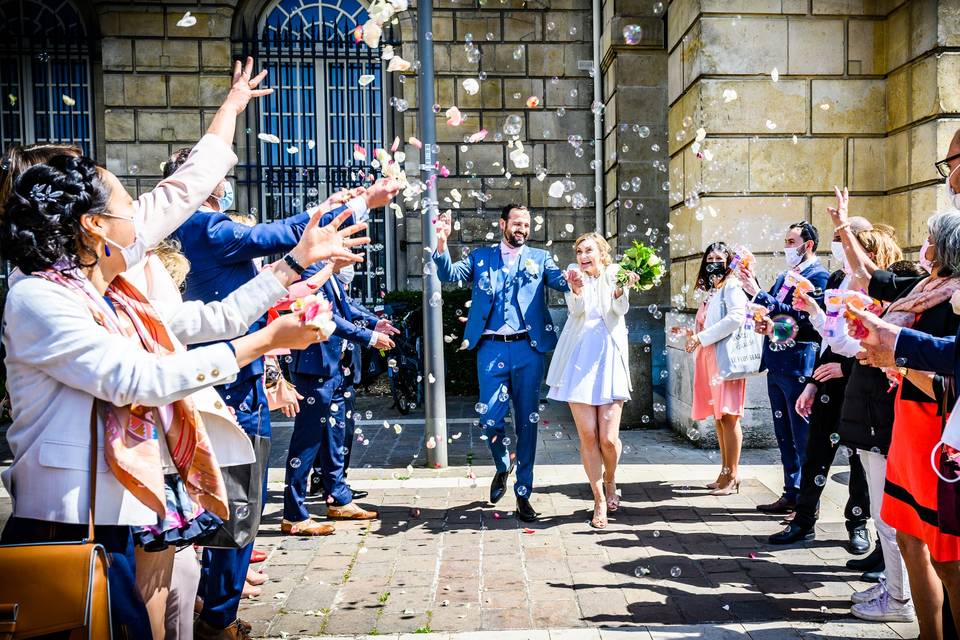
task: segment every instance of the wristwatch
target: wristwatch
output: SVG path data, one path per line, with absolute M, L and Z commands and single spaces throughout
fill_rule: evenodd
M 301 265 L 288 253 L 283 256 L 283 260 L 296 274 L 301 275 L 305 272 L 305 268 Z

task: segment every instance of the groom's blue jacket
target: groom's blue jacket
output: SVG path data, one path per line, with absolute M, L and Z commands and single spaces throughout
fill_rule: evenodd
M 531 344 L 538 352 L 547 353 L 555 348 L 557 341 L 557 335 L 548 309 L 546 287 L 565 292 L 569 291 L 569 287 L 563 275 L 548 252 L 524 245 L 521 250 L 516 270 L 517 286 L 517 300 L 521 318 L 529 334 Z M 477 248 L 457 263 L 452 262 L 449 252 L 435 253 L 433 257 L 439 279 L 446 282 L 470 281 L 472 285 L 472 299 L 464 335 L 469 349 L 475 349 L 486 327 L 494 305 L 494 299 L 508 274 L 504 272 L 499 244 L 492 247 Z

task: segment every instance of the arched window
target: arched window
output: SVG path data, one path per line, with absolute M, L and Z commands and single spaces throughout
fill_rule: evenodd
M 354 145 L 361 145 L 371 159 L 376 148 L 386 146 L 387 124 L 385 119 L 384 66 L 379 51 L 355 42 L 352 31 L 367 20 L 367 13 L 359 0 L 274 0 L 260 13 L 253 41 L 244 42 L 242 53 L 253 55 L 259 67 L 269 70 L 268 85 L 275 88 L 275 93 L 258 102 L 259 111 L 247 115 L 246 149 L 249 162 L 238 167 L 238 181 L 242 191 L 240 206 L 246 205 L 263 220 L 280 218 L 303 210 L 341 188 L 357 186 L 363 182 L 362 169 L 370 163 L 354 160 Z M 372 212 L 370 223 L 374 246 L 355 282 L 355 293 L 371 301 L 393 281 L 387 278 L 392 259 L 392 230 L 385 227 L 383 211 Z M 384 40 L 389 41 L 389 29 Z
M 74 143 L 88 154 L 93 153 L 93 117 L 88 35 L 86 27 L 75 4 L 69 0 L 0 0 L 0 144 L 5 148 L 13 144 L 26 144 L 38 142 Z

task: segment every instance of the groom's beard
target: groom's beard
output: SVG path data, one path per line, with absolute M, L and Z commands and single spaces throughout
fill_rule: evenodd
M 505 232 L 503 238 L 506 243 L 510 246 L 516 248 L 522 247 L 525 243 L 527 238 L 527 234 L 519 233 L 510 235 Z

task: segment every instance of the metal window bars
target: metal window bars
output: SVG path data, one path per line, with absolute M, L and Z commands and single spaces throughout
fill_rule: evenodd
M 398 129 L 392 108 L 388 120 L 384 84 L 386 76 L 379 52 L 354 41 L 353 30 L 368 19 L 362 5 L 355 0 L 280 0 L 267 8 L 253 29 L 241 24 L 242 40 L 236 44 L 237 55 L 254 57 L 258 68 L 269 69 L 267 84 L 276 90 L 245 113 L 245 129 L 237 146 L 241 160 L 236 170 L 238 209 L 254 214 L 260 221 L 274 221 L 305 210 L 336 191 L 363 183 L 361 171 L 370 165 L 354 159 L 354 144 L 362 146 L 371 159 L 376 148 L 387 146 L 390 132 Z M 387 269 L 395 250 L 392 233 L 384 209 L 369 214 L 371 245 L 367 248 L 365 262 L 357 266 L 352 294 L 368 303 L 376 302 L 393 283 Z M 279 138 L 280 144 L 259 139 L 257 134 L 269 134 Z M 393 43 L 392 27 L 384 32 L 383 44 Z M 374 80 L 360 87 L 360 76 L 371 75 Z

